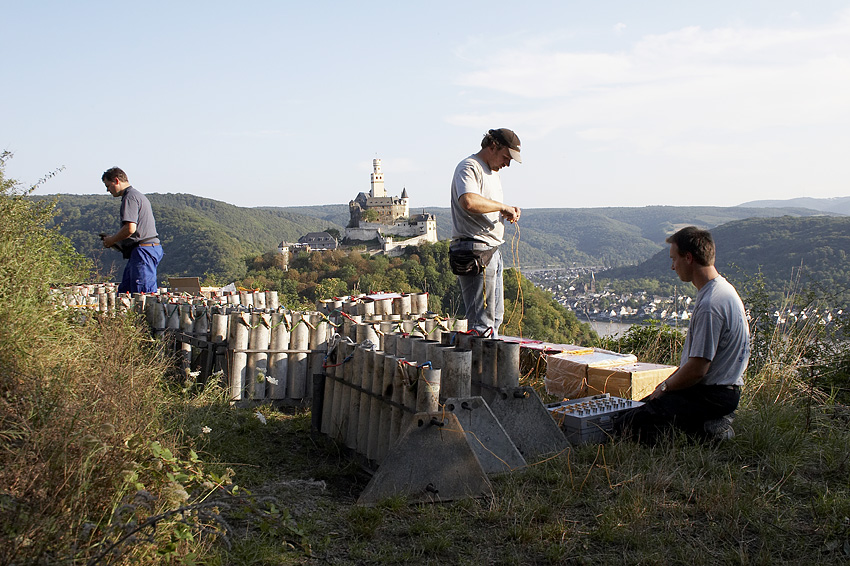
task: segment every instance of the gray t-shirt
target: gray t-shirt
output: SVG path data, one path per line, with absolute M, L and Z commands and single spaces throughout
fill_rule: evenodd
M 136 232 L 132 234 L 126 239 L 121 242 L 124 244 L 134 244 L 145 240 L 149 243 L 159 243 L 155 221 L 150 204 L 146 196 L 129 185 L 122 196 L 121 205 L 119 214 L 122 224 L 131 222 L 136 224 Z
M 459 198 L 464 193 L 475 193 L 492 200 L 503 203 L 503 193 L 499 173 L 491 170 L 489 166 L 476 155 L 472 155 L 459 163 L 454 173 L 451 190 L 452 238 L 474 238 L 486 243 L 491 246 L 500 246 L 504 241 L 504 223 L 500 213 L 496 212 L 481 214 L 472 214 L 460 207 Z
M 734 287 L 721 275 L 710 281 L 699 290 L 683 349 L 680 363 L 684 365 L 692 356 L 708 359 L 711 363 L 708 371 L 700 383 L 704 385 L 743 385 L 742 377 L 747 366 L 750 354 L 748 322 L 743 304 Z

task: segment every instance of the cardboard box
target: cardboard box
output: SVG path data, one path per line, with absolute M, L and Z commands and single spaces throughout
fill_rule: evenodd
M 678 367 L 638 362 L 624 365 L 601 367 L 589 367 L 587 371 L 587 391 L 589 395 L 595 395 L 603 393 L 609 393 L 614 396 L 626 399 L 639 400 L 650 394 L 659 383 L 671 375 Z
M 199 277 L 169 277 L 169 290 L 173 293 L 188 293 L 194 295 L 199 295 L 201 291 L 200 281 Z
M 588 348 L 583 350 L 567 351 L 547 356 L 546 376 L 544 382 L 548 394 L 570 399 L 588 396 L 588 368 L 593 367 L 607 367 L 637 363 L 637 358 L 631 354 L 622 354 L 600 349 Z

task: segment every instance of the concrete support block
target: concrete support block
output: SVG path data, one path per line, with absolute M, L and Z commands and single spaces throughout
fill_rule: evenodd
M 490 405 L 493 413 L 499 421 L 526 461 L 533 461 L 544 455 L 561 452 L 570 446 L 568 441 L 533 389 L 528 386 L 500 392 Z M 544 415 L 549 416 L 548 420 Z
M 408 428 L 384 460 L 358 499 L 358 505 L 374 505 L 386 498 L 402 495 L 412 502 L 439 502 L 481 496 L 491 493 L 491 485 L 468 441 L 467 436 L 455 415 L 447 414 L 443 417 L 439 414 L 420 413 L 415 416 L 413 425 Z
M 526 462 L 514 443 L 482 397 L 478 396 L 447 399 L 445 406 L 446 410 L 454 414 L 467 434 L 470 445 L 478 458 L 483 470 L 488 474 L 505 473 L 525 466 Z

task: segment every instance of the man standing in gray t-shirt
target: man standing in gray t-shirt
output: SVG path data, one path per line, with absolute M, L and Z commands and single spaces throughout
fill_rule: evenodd
M 464 302 L 469 330 L 497 337 L 504 313 L 504 301 L 502 275 L 503 263 L 499 248 L 504 241 L 504 221 L 517 222 L 520 216 L 520 208 L 503 204 L 503 192 L 498 171 L 504 167 L 509 167 L 512 159 L 520 163 L 520 141 L 514 132 L 505 127 L 487 132 L 481 143 L 481 150 L 460 162 L 454 172 L 451 190 L 452 236 L 450 253 L 457 255 L 472 252 L 480 256 L 485 267 L 481 273 L 468 275 L 457 272 Z
M 669 237 L 671 266 L 682 281 L 692 283 L 698 290 L 696 301 L 682 353 L 679 368 L 657 387 L 653 393 L 643 400 L 645 404 L 626 417 L 626 425 L 644 441 L 652 442 L 660 431 L 672 425 L 700 438 L 724 439 L 735 435 L 731 427 L 734 411 L 738 406 L 743 378 L 750 355 L 748 323 L 744 306 L 734 287 L 720 275 L 714 266 L 715 250 L 713 238 L 709 232 L 695 227 L 686 227 Z
M 118 244 L 128 260 L 118 289 L 118 293 L 157 293 L 157 267 L 163 256 L 163 250 L 159 239 L 151 206 L 146 196 L 131 186 L 125 172 L 116 166 L 103 173 L 102 180 L 108 192 L 114 197 L 122 199 L 119 213 L 121 228 L 112 235 L 102 235 L 104 247 L 109 248 Z

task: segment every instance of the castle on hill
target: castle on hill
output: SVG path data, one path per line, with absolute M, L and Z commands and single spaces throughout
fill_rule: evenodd
M 437 243 L 436 221 L 434 215 L 426 213 L 411 215 L 409 211 L 409 197 L 405 188 L 399 197 L 388 196 L 385 189 L 380 159 L 373 159 L 373 171 L 371 175 L 371 189 L 368 194 L 361 192 L 349 204 L 350 220 L 345 231 L 345 244 L 352 244 L 376 240 L 387 255 L 400 255 L 404 247 L 418 245 L 423 242 Z

